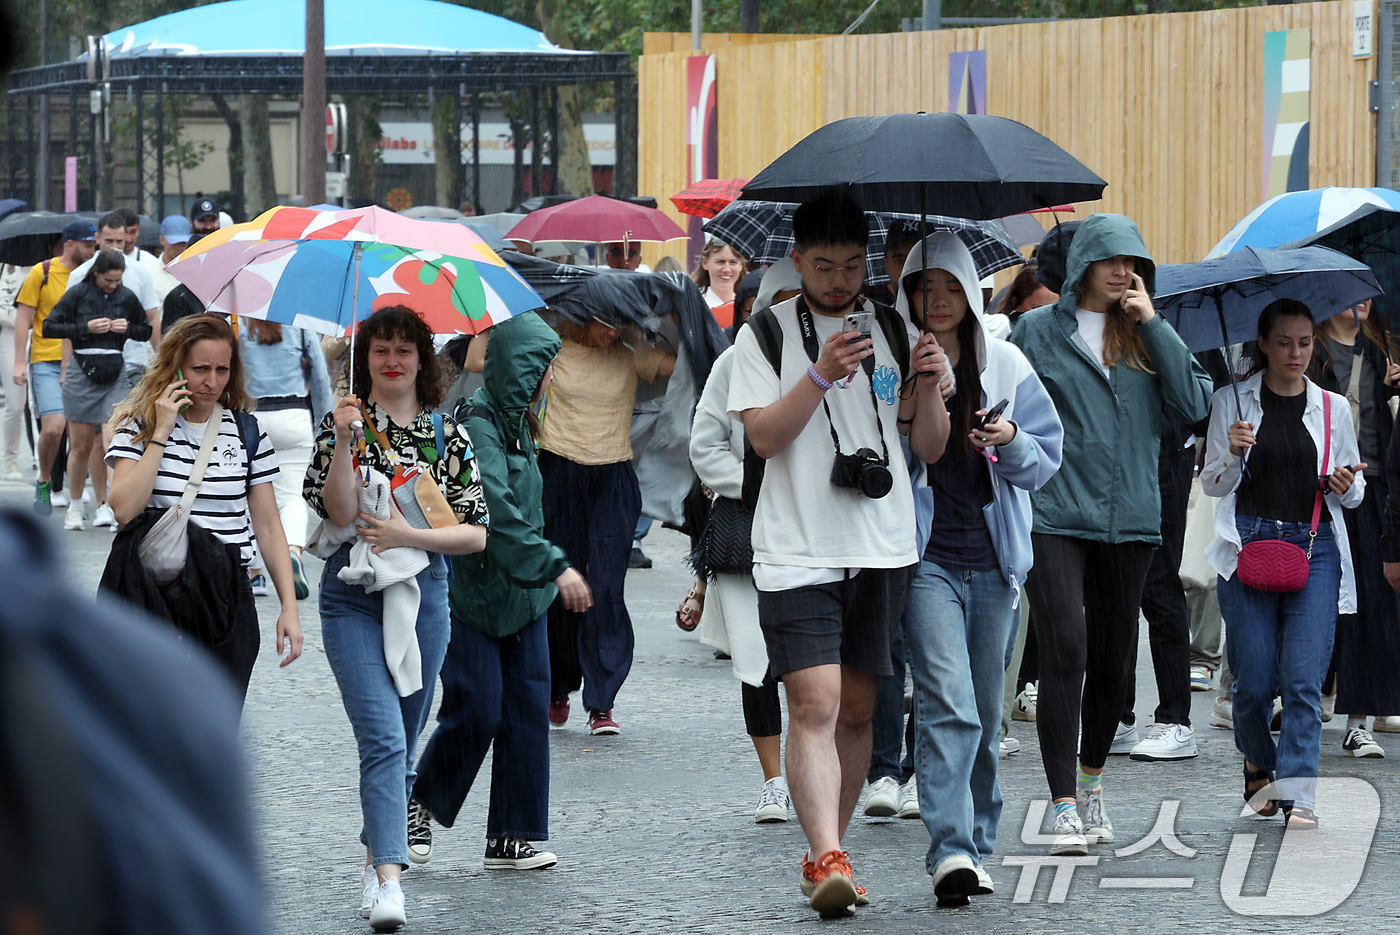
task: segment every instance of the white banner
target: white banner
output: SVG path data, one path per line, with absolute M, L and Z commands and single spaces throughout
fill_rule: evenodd
M 432 165 L 435 160 L 432 128 L 430 122 L 382 122 L 381 157 L 383 163 Z M 515 155 L 509 123 L 481 123 L 479 133 L 481 152 L 482 165 L 512 165 Z M 615 165 L 615 125 L 611 123 L 584 123 L 584 133 L 593 167 Z M 472 162 L 472 130 L 469 124 L 462 129 L 462 162 L 468 165 Z M 527 140 L 522 160 L 528 166 L 533 160 L 533 140 Z M 543 163 L 549 165 L 548 146 L 546 142 Z

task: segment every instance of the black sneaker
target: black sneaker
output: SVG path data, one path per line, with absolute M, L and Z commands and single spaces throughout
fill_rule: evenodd
M 432 834 L 430 824 L 431 815 L 428 809 L 414 798 L 409 797 L 407 833 L 408 839 L 408 857 L 413 864 L 425 864 L 429 862 L 432 851 Z
M 635 546 L 631 550 L 628 567 L 632 569 L 649 569 L 653 567 L 652 560 L 644 554 L 639 547 Z
M 515 838 L 510 839 L 488 839 L 485 853 L 484 866 L 488 869 L 541 869 L 554 866 L 558 860 L 553 853 L 536 851 L 527 840 Z

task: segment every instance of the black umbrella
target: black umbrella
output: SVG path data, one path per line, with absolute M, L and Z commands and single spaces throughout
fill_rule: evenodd
M 0 262 L 21 266 L 31 266 L 54 256 L 54 247 L 67 223 L 80 218 L 96 222 L 97 215 L 90 213 L 60 213 L 41 211 L 11 214 L 0 221 Z
M 1365 263 L 1370 267 L 1386 297 L 1400 295 L 1400 211 L 1382 205 L 1368 204 L 1359 208 L 1341 220 L 1312 235 L 1286 244 L 1283 249 L 1311 246 L 1329 247 Z M 1385 314 L 1381 322 L 1389 328 L 1400 321 L 1400 304 L 1383 297 L 1376 304 L 1377 310 Z

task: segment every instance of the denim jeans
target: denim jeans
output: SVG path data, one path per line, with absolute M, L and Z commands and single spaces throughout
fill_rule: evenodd
M 451 621 L 452 636 L 442 670 L 443 696 L 436 727 L 420 759 L 413 794 L 444 827 L 452 827 L 488 751 L 493 752 L 486 838 L 548 839 L 549 741 L 548 715 L 550 676 L 546 619 L 543 615 L 515 634 L 498 638 L 479 632 L 453 615 Z
M 879 677 L 876 699 L 872 717 L 872 756 L 867 778 L 871 784 L 883 777 L 890 777 L 902 784 L 914 775 L 915 717 L 912 707 L 907 719 L 904 712 L 905 675 L 907 663 L 903 634 L 904 624 L 901 620 L 894 629 L 891 640 L 891 661 L 897 674 Z M 900 757 L 902 743 L 905 750 L 904 759 Z
M 943 859 L 960 853 L 979 863 L 993 853 L 1002 803 L 997 777 L 1005 670 L 1019 619 L 1013 608 L 1014 591 L 999 570 L 967 572 L 923 560 L 914 579 L 905 618 L 905 641 L 913 676 L 917 724 L 915 756 L 921 816 L 932 838 L 925 866 L 930 874 Z
M 1302 591 L 1282 594 L 1253 590 L 1239 581 L 1238 575 L 1219 579 L 1217 594 L 1229 634 L 1225 649 L 1234 678 L 1233 693 L 1234 731 L 1237 749 L 1255 766 L 1275 773 L 1282 799 L 1314 809 L 1321 736 L 1320 690 L 1332 653 L 1340 585 L 1340 557 L 1331 522 L 1320 524 L 1312 552 L 1307 585 Z M 1284 539 L 1307 549 L 1310 523 L 1285 523 L 1238 515 L 1235 522 L 1243 543 L 1261 539 Z M 1283 698 L 1282 728 L 1277 746 L 1269 733 L 1274 696 Z
M 361 841 L 369 847 L 374 865 L 395 863 L 407 866 L 407 798 L 416 778 L 413 765 L 417 742 L 429 716 L 435 685 L 449 639 L 447 560 L 434 554 L 430 566 L 417 575 L 420 601 L 416 630 L 422 662 L 422 689 L 407 697 L 399 697 L 384 659 L 381 593 L 342 583 L 336 574 L 348 563 L 348 544 L 326 562 L 320 586 L 319 608 L 323 645 L 357 741 L 360 763 L 360 798 L 363 822 Z

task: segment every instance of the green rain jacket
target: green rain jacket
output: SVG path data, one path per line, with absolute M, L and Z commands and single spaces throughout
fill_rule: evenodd
M 1033 532 L 1111 543 L 1141 541 L 1160 545 L 1159 436 L 1163 415 L 1181 424 L 1194 424 L 1208 416 L 1213 383 L 1174 330 L 1159 314 L 1137 329 L 1150 359 L 1151 374 L 1118 363 L 1105 374 L 1078 331 L 1075 289 L 1092 262 L 1123 254 L 1138 258 L 1138 271 L 1150 294 L 1154 289 L 1155 267 L 1135 223 L 1122 215 L 1096 213 L 1084 221 L 1072 240 L 1061 297 L 1055 304 L 1030 311 L 1021 317 L 1010 339 L 1024 352 L 1052 398 L 1065 431 L 1062 467 L 1033 497 Z
M 464 419 L 477 459 L 490 518 L 485 551 L 453 557 L 454 574 L 448 593 L 452 613 L 472 628 L 497 638 L 513 635 L 544 613 L 558 593 L 553 581 L 570 566 L 562 550 L 543 536 L 542 478 L 537 462 L 537 449 L 529 430 L 527 415 L 532 397 L 561 344 L 557 335 L 534 313 L 515 316 L 492 327 L 483 370 L 484 385 L 471 399 L 471 404 L 490 412 L 491 419 L 475 413 Z

